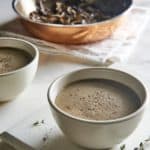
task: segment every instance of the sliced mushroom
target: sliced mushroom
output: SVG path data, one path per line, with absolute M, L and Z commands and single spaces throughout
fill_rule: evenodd
M 51 2 L 51 5 L 47 5 L 48 1 L 49 0 L 37 0 L 36 3 L 36 11 L 31 12 L 29 16 L 33 21 L 44 22 L 48 23 L 65 24 L 84 24 L 93 23 L 110 18 L 110 16 L 106 16 L 102 11 L 96 8 L 94 8 L 96 7 L 87 1 L 89 0 L 55 0 Z

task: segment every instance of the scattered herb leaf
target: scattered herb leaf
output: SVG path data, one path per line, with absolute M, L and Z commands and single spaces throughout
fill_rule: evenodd
M 43 120 L 40 122 L 43 124 L 46 122 Z
M 47 139 L 47 137 L 43 137 L 43 138 L 44 143 Z
M 39 121 L 37 121 L 33 123 L 33 126 L 37 126 L 45 123 L 45 121 L 43 120 Z
M 144 150 L 144 145 L 142 141 L 139 146 L 140 150 Z
M 125 150 L 126 145 L 124 143 L 120 148 L 120 150 Z
M 39 125 L 39 121 L 37 121 L 33 123 L 33 126 L 35 126 Z

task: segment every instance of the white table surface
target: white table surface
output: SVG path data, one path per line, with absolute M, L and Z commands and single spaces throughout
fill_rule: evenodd
M 47 150 L 47 149 L 52 150 L 56 149 L 67 150 L 77 150 L 81 149 L 73 145 L 65 138 L 56 125 L 52 117 L 47 100 L 46 93 L 47 95 L 47 89 L 52 80 L 58 76 L 69 71 L 85 67 L 89 67 L 87 65 L 78 63 L 72 60 L 66 59 L 60 57 L 44 55 L 42 54 L 40 57 L 39 69 L 35 78 L 31 85 L 25 91 L 22 95 L 12 102 L 0 104 L 0 132 L 7 130 L 15 136 L 21 139 L 25 142 L 29 144 L 38 149 Z M 130 70 L 129 72 L 135 73 L 139 75 L 146 83 L 150 88 L 150 28 L 148 24 L 136 47 L 136 50 L 132 57 L 130 57 L 128 64 L 118 64 L 112 66 L 118 67 L 124 70 Z M 136 130 L 124 143 L 126 143 L 128 147 L 127 148 L 128 150 L 132 150 L 139 142 L 148 136 L 150 136 L 150 112 L 149 107 L 145 114 L 144 118 L 139 126 Z M 11 0 L 6 0 L 4 1 L 0 1 L 0 25 L 10 21 L 17 16 L 13 11 L 11 7 Z M 144 6 L 150 7 L 150 0 L 137 0 L 137 3 Z M 46 124 L 35 127 L 32 126 L 33 123 L 37 121 L 43 120 L 44 119 Z M 45 142 L 41 139 L 45 136 L 49 138 Z M 117 150 L 117 148 L 114 149 Z

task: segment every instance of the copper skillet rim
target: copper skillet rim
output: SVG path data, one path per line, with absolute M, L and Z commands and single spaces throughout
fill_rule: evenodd
M 133 0 L 130 0 L 130 2 L 129 6 L 126 6 L 128 7 L 124 9 L 126 10 L 124 10 L 119 14 L 115 16 L 110 18 L 111 19 L 107 19 L 99 22 L 89 24 L 85 24 L 71 25 L 55 24 L 48 23 L 36 22 L 26 17 L 19 12 L 16 8 L 16 3 L 20 0 L 12 0 L 12 7 L 15 12 L 23 19 L 26 21 L 31 22 L 29 23 L 33 23 L 44 26 L 63 28 L 61 27 L 66 28 L 70 28 L 74 27 L 74 28 L 78 27 L 76 28 L 80 27 L 78 28 L 83 27 L 88 27 L 92 26 L 101 25 L 117 19 L 122 16 L 122 15 L 126 13 L 132 8 Z

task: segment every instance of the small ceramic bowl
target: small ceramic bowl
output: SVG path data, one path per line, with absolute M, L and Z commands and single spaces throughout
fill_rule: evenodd
M 65 135 L 74 143 L 75 143 L 80 146 L 92 149 L 102 149 L 111 148 L 120 143 L 132 133 L 135 129 L 139 123 L 142 117 L 146 104 L 148 98 L 147 97 L 147 89 L 144 84 L 135 77 L 131 75 L 121 71 L 113 69 L 103 68 L 87 68 L 64 75 L 56 79 L 50 86 L 48 90 L 48 99 L 52 112 L 53 115 L 58 125 L 62 130 Z M 55 99 L 58 93 L 67 85 L 73 82 L 81 80 L 85 80 L 87 79 L 105 79 L 112 80 L 118 82 L 119 82 L 129 87 L 136 92 L 141 101 L 141 105 L 140 108 L 131 114 L 127 116 L 120 118 L 112 120 L 100 121 L 89 120 L 78 118 L 67 113 L 58 108 L 55 103 Z
M 22 92 L 23 92 L 26 87 L 30 84 L 34 77 L 37 70 L 38 65 L 39 53 L 37 48 L 32 44 L 26 41 L 19 39 L 14 38 L 0 37 L 0 48 L 8 47 L 12 48 L 16 48 L 21 51 L 23 50 L 27 52 L 31 57 L 32 58 L 31 62 L 26 65 L 25 66 L 13 71 L 1 74 L 0 75 L 0 102 L 4 101 L 8 101 L 12 100 L 18 96 Z

